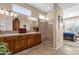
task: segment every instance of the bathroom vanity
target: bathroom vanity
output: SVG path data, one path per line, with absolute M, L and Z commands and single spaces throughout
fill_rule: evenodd
M 7 43 L 9 48 L 12 53 L 15 53 L 24 49 L 26 49 L 37 45 L 41 43 L 41 33 L 39 32 L 28 32 L 26 33 L 20 33 L 6 34 L 0 34 L 0 41 Z

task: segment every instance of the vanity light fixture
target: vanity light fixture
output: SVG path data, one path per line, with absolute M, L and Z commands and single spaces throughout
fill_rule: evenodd
M 37 21 L 37 18 L 31 16 L 29 17 L 28 18 L 28 19 L 33 21 Z
M 37 21 L 37 18 L 34 17 L 33 20 L 36 21 Z
M 46 17 L 44 15 L 40 14 L 39 15 L 39 19 L 46 19 Z
M 19 15 L 11 11 L 9 11 L 9 16 L 13 17 L 17 17 Z
M 10 12 L 10 16 L 12 16 L 13 18 L 14 14 L 13 12 L 12 12 Z
M 17 17 L 18 15 L 19 14 L 14 14 L 14 17 Z
M 9 11 L 7 10 L 5 10 L 5 15 L 9 16 Z
M 0 14 L 1 14 L 13 17 L 17 17 L 19 15 L 14 12 L 9 10 L 8 10 L 1 8 L 0 9 Z
M 28 19 L 32 19 L 32 17 L 28 17 Z
M 4 12 L 3 8 L 0 8 L 0 14 L 4 14 Z

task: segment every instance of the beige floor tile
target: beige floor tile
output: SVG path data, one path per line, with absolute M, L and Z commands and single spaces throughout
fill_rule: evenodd
M 15 55 L 79 55 L 79 48 L 74 46 L 75 47 L 68 45 L 64 44 L 62 47 L 57 50 L 53 50 L 53 49 L 43 44 L 41 44 L 36 46 L 35 46 L 31 48 L 24 50 L 14 54 Z

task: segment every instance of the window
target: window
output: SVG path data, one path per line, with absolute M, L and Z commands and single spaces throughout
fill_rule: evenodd
M 65 32 L 73 32 L 78 33 L 79 31 L 79 20 L 72 20 L 70 19 L 64 22 L 65 24 Z
M 31 16 L 31 10 L 25 8 L 17 5 L 16 4 L 12 4 L 12 11 L 14 11 L 14 12 L 22 14 L 27 16 Z

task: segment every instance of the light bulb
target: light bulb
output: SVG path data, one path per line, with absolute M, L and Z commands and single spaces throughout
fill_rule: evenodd
M 28 19 L 33 21 L 37 21 L 37 18 L 33 17 L 28 17 Z
M 0 14 L 4 14 L 4 10 L 2 9 L 0 9 Z
M 28 19 L 33 19 L 30 17 L 28 17 Z
M 10 16 L 14 16 L 14 13 L 12 12 L 10 12 Z
M 5 10 L 5 15 L 9 16 L 9 11 Z
M 17 17 L 18 15 L 19 14 L 14 14 L 14 17 Z

